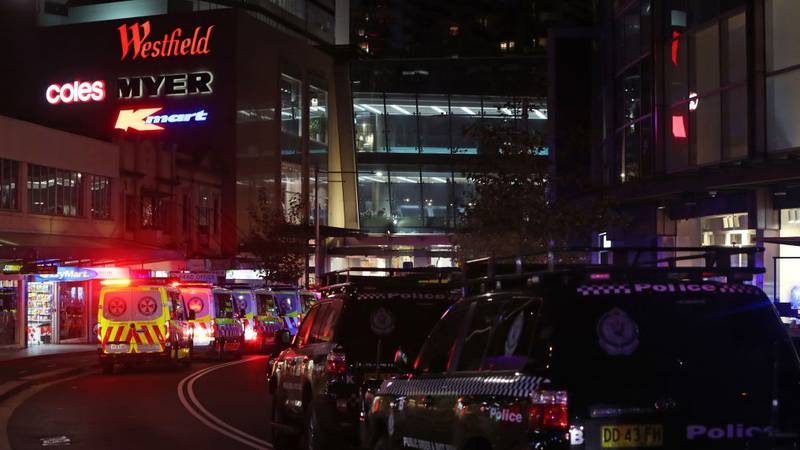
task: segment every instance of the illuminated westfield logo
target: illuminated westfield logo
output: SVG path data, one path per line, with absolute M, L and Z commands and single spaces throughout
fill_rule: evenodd
M 116 122 L 114 128 L 128 131 L 131 129 L 139 131 L 155 131 L 165 129 L 160 124 L 167 124 L 197 122 L 205 122 L 208 117 L 208 113 L 204 110 L 189 113 L 167 114 L 155 114 L 162 110 L 162 108 L 147 108 L 143 109 L 125 109 L 120 111 Z
M 203 27 L 197 26 L 191 35 L 184 35 L 183 30 L 179 27 L 155 40 L 149 38 L 151 31 L 150 21 L 146 21 L 140 24 L 123 25 L 118 28 L 120 34 L 121 50 L 121 61 L 125 59 L 130 53 L 132 59 L 138 59 L 207 54 L 210 53 L 209 44 L 214 26 L 208 26 L 203 32 Z

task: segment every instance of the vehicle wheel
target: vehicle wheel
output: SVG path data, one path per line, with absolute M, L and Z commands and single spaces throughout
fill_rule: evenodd
M 309 405 L 309 411 L 306 415 L 306 423 L 304 433 L 301 440 L 301 444 L 300 448 L 304 450 L 321 450 L 326 449 L 324 432 L 320 427 L 316 410 L 313 405 Z
M 182 363 L 183 363 L 184 367 L 189 367 L 192 365 L 193 359 L 193 343 L 190 342 L 189 344 L 187 357 L 184 359 Z
M 282 406 L 283 396 L 277 390 L 272 399 L 271 412 L 271 420 L 273 424 L 270 426 L 271 432 L 271 442 L 276 450 L 289 449 L 294 448 L 292 436 L 278 426 L 277 428 L 274 424 L 281 425 L 285 425 L 284 418 L 284 414 Z
M 215 345 L 214 350 L 215 348 L 216 356 L 217 360 L 222 361 L 223 361 L 225 356 L 224 347 L 224 342 L 220 339 L 215 341 Z
M 114 372 L 114 365 L 112 361 L 111 363 L 105 362 L 100 363 L 100 364 L 103 374 L 108 375 L 112 375 Z

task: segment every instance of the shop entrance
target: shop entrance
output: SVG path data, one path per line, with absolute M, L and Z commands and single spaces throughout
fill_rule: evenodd
M 28 345 L 33 345 L 57 343 L 87 343 L 87 306 L 89 295 L 87 282 L 64 282 L 38 281 L 27 283 L 28 305 L 28 326 L 27 341 Z
M 791 303 L 791 308 L 795 310 L 800 309 L 800 256 L 779 256 L 773 258 L 774 270 L 776 277 L 773 290 L 773 299 L 782 303 Z
M 18 343 L 17 338 L 17 324 L 18 318 L 17 313 L 19 305 L 21 304 L 19 296 L 19 287 L 20 281 L 16 280 L 0 280 L 0 346 L 16 345 Z

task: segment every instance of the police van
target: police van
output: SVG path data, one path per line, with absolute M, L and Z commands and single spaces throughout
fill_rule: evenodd
M 190 322 L 194 335 L 193 339 L 194 351 L 198 355 L 214 357 L 218 359 L 224 359 L 228 354 L 237 359 L 241 357 L 244 344 L 244 331 L 243 318 L 246 314 L 246 309 L 239 308 L 232 291 L 206 283 L 179 283 L 178 287 L 189 311 L 192 311 L 195 317 Z
M 194 318 L 193 313 L 187 309 L 178 289 L 162 283 L 144 280 L 133 283 L 129 280 L 111 280 L 104 280 L 99 299 L 97 333 L 99 362 L 104 373 L 112 374 L 116 363 L 133 364 L 154 361 L 167 363 L 174 366 L 181 364 L 187 365 L 191 363 L 192 353 L 192 330 L 188 320 Z
M 613 250 L 615 265 L 545 267 L 528 264 L 521 258 L 508 264 L 488 259 L 467 264 L 467 297 L 450 308 L 436 326 L 405 376 L 383 382 L 371 406 L 368 421 L 371 448 L 464 449 L 574 449 L 589 450 L 635 448 L 698 450 L 718 449 L 797 448 L 800 425 L 800 360 L 772 304 L 760 289 L 744 282 L 760 269 L 730 267 L 730 256 L 743 251 L 754 262 L 754 249 L 679 249 L 692 253 L 676 258 L 656 258 L 658 250 L 629 249 Z M 675 267 L 677 262 L 695 256 L 702 260 L 697 267 Z

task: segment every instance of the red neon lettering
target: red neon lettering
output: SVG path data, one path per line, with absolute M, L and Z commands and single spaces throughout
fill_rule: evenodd
M 126 131 L 133 129 L 139 131 L 146 131 L 163 130 L 163 127 L 145 122 L 147 117 L 161 110 L 161 108 L 149 108 L 137 110 L 129 109 L 120 111 L 114 128 Z
M 121 61 L 131 53 L 131 59 L 141 58 L 141 59 L 184 55 L 210 54 L 209 43 L 214 25 L 208 26 L 203 37 L 201 31 L 203 27 L 195 27 L 192 37 L 181 38 L 183 32 L 181 28 L 176 28 L 170 33 L 164 34 L 163 40 L 148 41 L 151 29 L 150 22 L 146 21 L 140 24 L 124 25 L 117 28 L 120 34 L 121 52 Z
M 678 56 L 679 42 L 678 38 L 680 37 L 680 33 L 676 31 L 673 31 L 672 36 L 673 39 L 671 47 L 671 59 L 674 66 L 678 66 L 678 60 L 677 62 Z
M 55 105 L 61 103 L 69 104 L 74 103 L 96 101 L 101 101 L 105 99 L 105 83 L 101 80 L 91 82 L 85 82 L 75 81 L 70 83 L 58 84 L 51 84 L 46 90 L 45 96 L 48 103 Z

